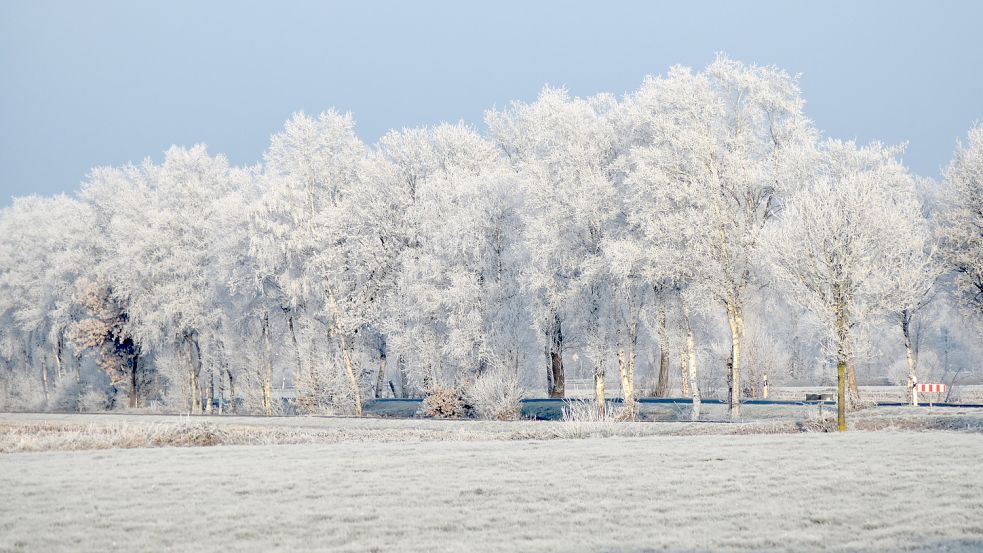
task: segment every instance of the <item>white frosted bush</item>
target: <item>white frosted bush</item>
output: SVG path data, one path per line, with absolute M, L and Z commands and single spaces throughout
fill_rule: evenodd
M 517 373 L 504 369 L 496 369 L 478 376 L 464 391 L 465 398 L 478 418 L 493 420 L 516 420 L 520 418 L 521 412 L 521 401 L 523 397 L 523 392 Z

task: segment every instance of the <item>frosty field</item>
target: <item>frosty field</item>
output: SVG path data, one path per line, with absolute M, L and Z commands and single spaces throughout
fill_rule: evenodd
M 966 431 L 856 431 L 843 434 L 804 433 L 727 435 L 713 432 L 766 431 L 764 426 L 716 424 L 699 427 L 680 423 L 622 425 L 594 436 L 633 432 L 640 437 L 611 436 L 564 439 L 555 422 L 490 423 L 333 419 L 218 418 L 211 429 L 249 429 L 275 445 L 43 451 L 0 454 L 0 551 L 107 551 L 111 550 L 200 551 L 626 551 L 983 551 L 983 439 L 971 413 L 947 415 L 935 410 L 935 421 L 947 420 Z M 157 418 L 55 415 L 0 415 L 9 450 L 11 428 L 48 426 L 55 435 L 76 424 L 91 434 L 115 425 L 116 437 L 148 425 L 173 426 L 179 417 Z M 886 420 L 896 410 L 859 418 Z M 314 442 L 289 445 L 289 436 Z

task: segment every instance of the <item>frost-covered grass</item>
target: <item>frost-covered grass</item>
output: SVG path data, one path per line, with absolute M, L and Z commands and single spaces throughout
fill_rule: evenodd
M 822 419 L 814 407 L 806 411 L 780 406 L 748 406 L 746 419 L 741 422 L 623 422 L 611 417 L 568 417 L 568 421 L 501 421 L 305 417 L 263 417 L 85 414 L 0 414 L 0 453 L 40 451 L 159 447 L 178 446 L 321 444 L 343 442 L 402 442 L 583 439 L 589 438 L 712 435 L 787 434 L 834 431 L 833 411 L 827 408 Z M 983 433 L 983 409 L 887 407 L 849 413 L 850 429 L 867 431 L 888 430 L 917 431 L 946 430 Z M 587 414 L 595 414 L 592 404 L 572 402 L 568 408 L 580 408 Z
M 317 444 L 42 452 L 0 455 L 0 551 L 349 551 L 541 551 L 574 552 L 601 551 L 983 551 L 983 440 L 978 433 L 885 431 L 826 434 L 659 436 L 636 438 L 459 441 L 458 427 L 470 426 L 475 435 L 507 436 L 496 424 L 447 423 L 443 421 L 286 420 L 293 422 L 278 428 L 303 432 L 339 427 L 365 435 L 382 428 L 404 432 L 430 425 L 450 440 L 397 442 L 372 440 Z M 235 423 L 236 428 L 272 428 L 269 422 Z
M 0 453 L 39 451 L 158 447 L 177 446 L 317 444 L 343 442 L 419 442 L 442 441 L 533 440 L 603 437 L 636 437 L 670 435 L 782 433 L 802 431 L 795 423 L 766 421 L 732 424 L 702 423 L 631 423 L 608 421 L 567 423 L 563 422 L 523 421 L 509 422 L 485 421 L 329 418 L 202 417 L 110 415 L 48 415 L 0 414 Z

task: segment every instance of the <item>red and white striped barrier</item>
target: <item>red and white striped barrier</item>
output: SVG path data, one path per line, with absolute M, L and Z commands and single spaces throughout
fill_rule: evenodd
M 922 383 L 917 385 L 917 389 L 919 393 L 942 393 L 946 391 L 946 384 L 930 383 Z
M 912 397 L 912 404 L 916 406 L 918 405 L 918 393 L 939 394 L 946 392 L 946 385 L 939 383 L 919 383 L 914 386 Z M 929 396 L 929 405 L 933 405 L 933 396 Z

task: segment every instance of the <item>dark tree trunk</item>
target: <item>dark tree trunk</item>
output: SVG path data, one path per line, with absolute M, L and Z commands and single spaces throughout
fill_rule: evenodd
M 385 380 L 386 367 L 387 361 L 387 343 L 384 335 L 380 335 L 378 344 L 379 362 L 379 366 L 374 391 L 374 396 L 376 399 L 381 398 Z
M 138 374 L 139 376 L 139 358 L 137 355 L 133 355 L 130 360 L 130 379 L 129 402 L 129 407 L 134 408 L 138 407 L 139 381 Z
M 558 313 L 554 313 L 554 317 L 550 330 L 548 349 L 548 374 L 549 398 L 565 398 L 565 377 L 562 354 L 563 350 L 563 342 L 562 323 Z
M 666 312 L 664 306 L 660 306 L 658 314 L 658 328 L 660 355 L 659 370 L 655 392 L 655 397 L 666 397 L 668 394 L 669 380 L 669 343 L 666 325 Z

